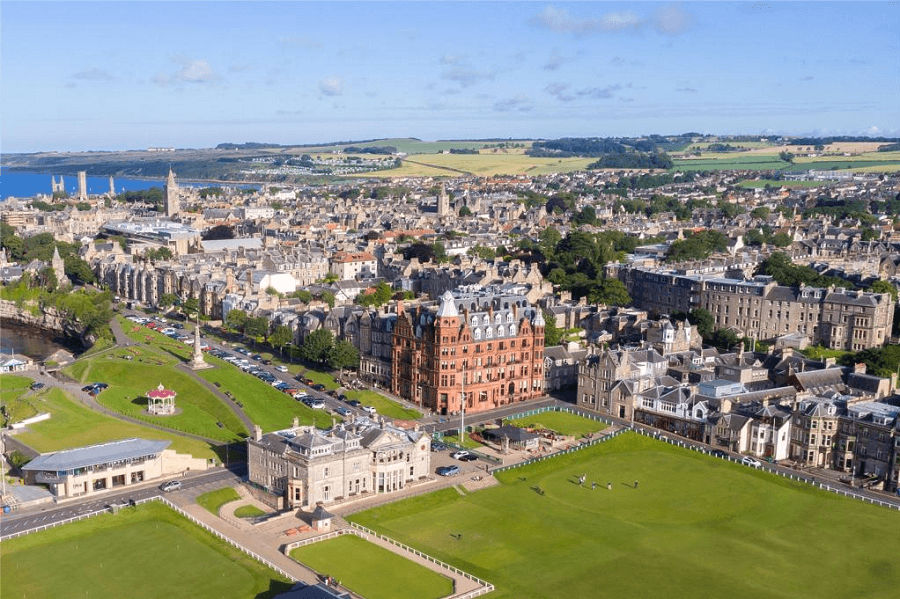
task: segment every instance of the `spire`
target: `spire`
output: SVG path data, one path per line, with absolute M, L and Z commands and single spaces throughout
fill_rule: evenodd
M 538 308 L 535 310 L 536 314 L 532 324 L 536 327 L 542 327 L 546 326 L 542 311 L 542 310 Z
M 455 305 L 452 293 L 448 290 L 442 295 L 441 302 L 437 315 L 438 318 L 445 317 L 458 317 L 459 315 L 458 311 Z

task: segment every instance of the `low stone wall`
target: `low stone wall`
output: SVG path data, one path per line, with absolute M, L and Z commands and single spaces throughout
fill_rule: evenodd
M 258 501 L 278 511 L 284 510 L 285 505 L 285 501 L 284 497 L 275 495 L 264 490 L 249 484 L 242 484 L 243 488 L 247 493 L 249 495 Z
M 173 450 L 167 449 L 162 452 L 163 470 L 163 475 L 175 474 L 188 471 L 206 471 L 209 467 L 209 462 L 205 459 L 199 458 L 195 458 L 189 454 L 180 454 Z

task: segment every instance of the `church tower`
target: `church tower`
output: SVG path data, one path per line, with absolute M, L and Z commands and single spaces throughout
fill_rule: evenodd
M 178 186 L 175 180 L 175 175 L 170 166 L 170 168 L 165 188 L 165 208 L 166 216 L 171 218 L 180 212 L 180 194 Z
M 438 197 L 437 204 L 437 213 L 438 217 L 444 217 L 450 215 L 450 200 L 449 195 L 446 191 L 445 187 L 441 186 L 441 191 Z
M 51 267 L 55 274 L 58 286 L 71 285 L 71 283 L 65 273 L 65 268 L 64 261 L 60 256 L 58 252 L 58 248 L 54 246 L 54 252 L 51 261 Z

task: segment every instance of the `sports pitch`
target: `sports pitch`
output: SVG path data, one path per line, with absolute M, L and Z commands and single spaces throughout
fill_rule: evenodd
M 163 597 L 189 597 L 195 599 L 229 599 L 268 598 L 290 589 L 290 585 L 277 574 L 199 528 L 161 504 L 154 502 L 137 507 L 123 509 L 116 515 L 104 515 L 3 542 L 0 548 L 2 559 L 2 578 L 0 582 L 0 596 L 33 598 L 152 599 Z
M 894 598 L 900 583 L 900 534 L 900 513 L 813 489 L 806 485 L 628 433 L 588 449 L 498 474 L 503 484 L 468 495 L 449 489 L 356 514 L 352 519 L 496 584 L 495 598 L 638 597 L 642 599 L 682 597 L 735 598 Z M 584 473 L 587 483 L 580 487 L 577 479 Z

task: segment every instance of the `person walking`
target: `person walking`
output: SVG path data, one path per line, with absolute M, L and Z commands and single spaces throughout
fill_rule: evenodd
M 638 482 L 639 481 L 635 480 L 634 485 L 634 489 L 637 489 L 638 487 Z
M 607 483 L 607 488 L 610 492 L 612 489 L 612 485 L 611 481 Z
M 597 483 L 594 481 L 592 481 L 591 489 L 594 490 L 596 489 Z

